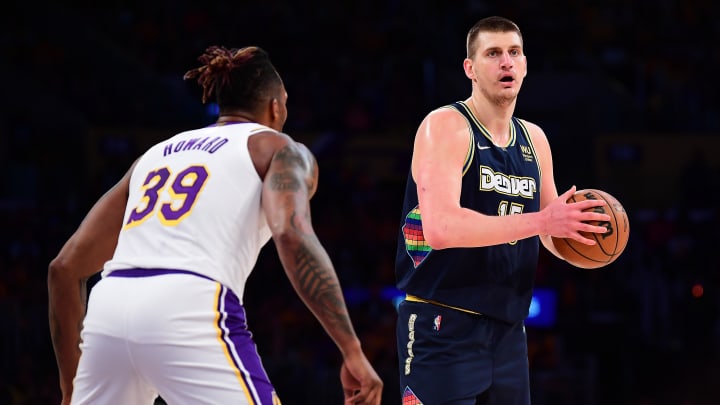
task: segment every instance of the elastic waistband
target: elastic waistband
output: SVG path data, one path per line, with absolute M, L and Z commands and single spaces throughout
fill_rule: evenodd
M 175 269 L 144 268 L 134 268 L 130 269 L 115 270 L 109 273 L 106 277 L 122 277 L 133 278 L 148 277 L 171 274 L 187 274 L 203 278 L 212 281 L 216 281 L 209 277 L 192 271 Z
M 406 294 L 405 300 L 413 302 L 417 302 L 430 304 L 448 308 L 455 310 L 480 316 L 485 316 L 482 313 L 466 309 L 445 304 L 439 302 L 418 297 L 410 294 Z

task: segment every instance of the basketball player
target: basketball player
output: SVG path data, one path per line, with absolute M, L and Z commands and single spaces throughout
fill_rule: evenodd
M 600 200 L 566 204 L 575 186 L 558 197 L 554 180 L 550 146 L 544 132 L 536 125 L 513 116 L 517 96 L 527 71 L 521 33 L 516 24 L 502 17 L 489 17 L 476 23 L 467 34 L 467 58 L 463 61 L 464 72 L 471 82 L 472 92 L 468 99 L 431 111 L 417 129 L 410 173 L 405 194 L 396 262 L 397 286 L 407 294 L 399 306 L 397 337 L 402 403 L 445 404 L 528 404 L 530 400 L 526 335 L 523 321 L 528 314 L 538 256 L 539 239 L 546 248 L 557 254 L 549 236 L 568 237 L 589 245 L 595 242 L 582 236 L 579 231 L 601 233 L 607 229 L 582 222 L 609 220 L 608 215 L 582 211 L 603 204 Z
M 286 274 L 299 295 L 343 353 L 341 380 L 347 404 L 380 404 L 382 383 L 365 356 L 353 328 L 332 263 L 312 229 L 309 201 L 317 189 L 318 169 L 309 149 L 280 132 L 287 117 L 285 85 L 264 51 L 256 46 L 233 50 L 211 46 L 199 59 L 204 65 L 188 72 L 184 78 L 197 79 L 203 90 L 203 103 L 215 93 L 221 111 L 214 126 L 183 132 L 153 146 L 135 162 L 124 177 L 98 201 L 49 266 L 50 327 L 59 369 L 64 404 L 151 404 L 158 395 L 171 404 L 280 404 L 280 400 L 267 376 L 246 323 L 243 301 L 244 286 L 262 247 L 272 236 Z M 87 278 L 102 268 L 102 279 L 92 288 L 85 316 L 84 290 Z

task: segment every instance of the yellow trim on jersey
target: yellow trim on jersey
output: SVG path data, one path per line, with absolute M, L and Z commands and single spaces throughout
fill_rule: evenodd
M 458 103 L 467 111 L 469 116 L 472 118 L 473 122 L 477 125 L 481 132 L 490 142 L 494 144 L 493 139 L 488 129 L 482 124 L 469 107 L 465 102 L 461 101 Z M 514 126 L 511 121 L 510 126 L 510 136 L 506 145 L 496 145 L 502 147 L 509 147 L 514 145 L 516 137 L 516 132 Z
M 247 385 L 241 374 L 241 370 L 237 367 L 228 347 L 228 343 L 223 338 L 223 332 L 220 326 L 220 319 L 221 315 L 220 311 L 216 309 L 216 315 L 214 325 L 217 330 L 217 337 L 227 360 L 234 372 L 246 397 L 248 404 L 255 404 L 256 402 L 254 398 L 253 398 Z M 220 283 L 216 283 L 215 303 L 219 305 L 221 298 L 222 286 Z
M 432 300 L 424 299 L 410 294 L 406 294 L 405 300 L 413 302 L 427 303 L 456 310 L 463 312 L 482 316 L 483 314 L 478 312 L 466 309 L 445 304 Z
M 249 134 L 252 134 L 256 132 L 263 131 L 265 131 L 278 132 L 272 129 L 273 128 L 265 127 L 264 126 L 262 127 L 256 128 L 249 131 Z
M 472 160 L 473 162 L 475 149 L 474 144 L 474 136 L 471 128 L 468 121 L 469 133 L 469 142 L 468 151 L 466 155 L 465 160 L 463 164 L 462 176 L 464 176 L 471 167 Z
M 471 163 L 474 157 L 475 150 L 474 145 L 474 137 L 471 124 L 463 114 L 461 115 L 468 125 L 469 135 L 469 144 L 465 159 L 463 163 L 462 176 L 464 176 L 471 167 Z M 449 105 L 441 108 L 449 108 L 454 110 L 458 110 L 453 106 Z
M 534 158 L 538 167 L 539 179 L 540 181 L 542 178 L 542 170 L 541 165 L 536 152 L 532 138 L 529 131 L 526 126 L 524 120 L 518 118 L 517 120 L 521 127 L 525 137 L 527 140 L 532 152 Z

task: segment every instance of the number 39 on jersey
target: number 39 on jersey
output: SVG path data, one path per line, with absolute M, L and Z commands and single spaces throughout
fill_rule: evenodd
M 143 194 L 140 200 L 130 213 L 124 227 L 126 229 L 139 225 L 156 214 L 161 223 L 167 226 L 173 226 L 177 224 L 190 214 L 210 175 L 206 167 L 202 165 L 192 165 L 174 174 L 166 167 L 155 169 L 148 173 L 142 186 Z M 169 198 L 165 200 L 160 200 L 166 188 Z

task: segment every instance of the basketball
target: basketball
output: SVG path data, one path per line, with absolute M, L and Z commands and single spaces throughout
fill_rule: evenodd
M 608 265 L 617 259 L 625 249 L 629 236 L 629 221 L 625 210 L 618 200 L 608 193 L 597 189 L 584 189 L 575 191 L 573 196 L 568 199 L 568 203 L 582 201 L 588 199 L 601 199 L 607 202 L 605 206 L 590 208 L 598 212 L 608 214 L 611 218 L 609 222 L 593 221 L 593 225 L 606 226 L 607 232 L 603 234 L 580 232 L 584 237 L 597 241 L 595 245 L 589 246 L 568 238 L 552 238 L 556 248 L 566 261 L 576 267 L 587 269 L 599 268 Z

